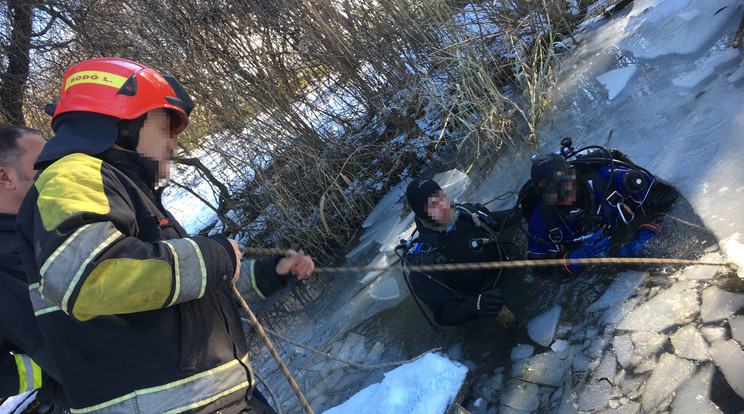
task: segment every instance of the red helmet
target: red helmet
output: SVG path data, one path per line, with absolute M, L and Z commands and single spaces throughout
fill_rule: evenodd
M 181 85 L 172 76 L 162 75 L 155 70 L 129 60 L 117 58 L 96 58 L 79 63 L 69 68 L 65 73 L 60 99 L 53 111 L 52 125 L 60 114 L 77 111 L 100 113 L 122 119 L 134 119 L 154 109 L 163 108 L 177 116 L 171 118 L 173 133 L 179 133 L 187 127 L 188 119 L 193 103 Z

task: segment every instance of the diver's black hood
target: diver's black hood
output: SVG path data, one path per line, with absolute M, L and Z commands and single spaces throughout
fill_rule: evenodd
M 430 179 L 414 179 L 408 186 L 406 192 L 406 196 L 409 204 L 416 217 L 429 222 L 434 222 L 427 212 L 427 207 L 428 199 L 439 191 L 441 191 L 441 187 L 434 181 Z
M 573 173 L 573 169 L 565 158 L 558 154 L 551 153 L 551 154 L 542 155 L 534 159 L 531 168 L 531 177 L 538 186 L 546 182 L 552 182 L 559 171 L 564 173 L 565 175 L 569 175 Z

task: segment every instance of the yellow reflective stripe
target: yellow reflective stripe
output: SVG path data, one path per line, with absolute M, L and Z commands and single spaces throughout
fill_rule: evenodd
M 164 308 L 171 293 L 172 281 L 172 269 L 169 263 L 163 260 L 150 259 L 114 258 L 105 260 L 99 264 L 92 270 L 83 283 L 70 312 L 77 319 L 83 321 L 102 315 L 132 313 Z
M 75 85 L 89 83 L 99 84 L 113 87 L 119 89 L 126 82 L 127 78 L 111 73 L 99 71 L 81 71 L 73 74 L 68 77 L 64 87 L 65 90 Z
M 19 390 L 18 394 L 26 392 L 28 387 L 27 380 L 26 371 L 22 355 L 14 354 L 15 363 L 16 363 L 17 370 L 19 381 Z
M 200 249 L 197 243 L 190 239 L 174 239 L 161 242 L 167 245 L 174 257 L 175 275 L 175 289 L 173 297 L 168 306 L 190 300 L 201 298 L 205 294 L 207 281 L 207 269 Z
M 46 261 L 42 266 L 40 271 L 41 277 L 40 293 L 43 298 L 53 304 L 61 307 L 64 312 L 70 314 L 69 300 L 87 267 L 102 250 L 106 248 L 122 235 L 111 222 L 101 222 L 85 225 L 74 232 Z
M 38 389 L 41 388 L 42 384 L 42 371 L 40 367 L 32 360 L 31 361 L 33 369 L 33 379 L 34 389 Z
M 42 381 L 42 375 L 40 367 L 27 355 L 19 354 L 14 354 L 14 356 L 19 378 L 19 394 L 36 389 L 41 387 Z
M 176 413 L 206 405 L 231 393 L 250 386 L 253 378 L 248 376 L 245 368 L 248 364 L 248 353 L 240 360 L 233 360 L 213 369 L 199 373 L 187 378 L 159 386 L 134 391 L 130 393 L 103 403 L 88 407 L 69 410 L 74 414 L 120 414 L 128 414 L 133 412 Z
M 52 164 L 40 174 L 34 185 L 39 194 L 37 201 L 37 205 L 43 226 L 48 231 L 52 231 L 64 220 L 76 213 L 87 212 L 103 215 L 110 212 L 109 203 L 104 191 L 103 180 L 101 172 L 102 161 L 89 155 L 76 153 L 64 157 Z
M 251 286 L 261 299 L 265 299 L 265 297 L 263 293 L 258 289 L 256 278 L 255 269 L 255 260 L 251 258 L 250 263 L 250 276 Z

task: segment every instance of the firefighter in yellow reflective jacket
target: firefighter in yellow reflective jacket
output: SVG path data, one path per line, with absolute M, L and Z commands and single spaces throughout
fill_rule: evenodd
M 254 383 L 248 359 L 248 351 L 236 302 L 228 288 L 239 276 L 241 256 L 235 241 L 222 237 L 190 237 L 164 208 L 152 186 L 167 175 L 176 135 L 186 128 L 193 103 L 176 79 L 134 62 L 113 58 L 100 58 L 81 62 L 66 71 L 59 103 L 47 107 L 55 134 L 40 154 L 36 167 L 40 172 L 22 206 L 16 223 L 23 262 L 29 278 L 31 298 L 38 323 L 58 367 L 72 413 L 273 412 L 250 396 Z M 305 278 L 315 268 L 311 259 L 300 252 L 286 258 L 274 257 L 244 263 L 251 269 L 251 282 L 265 297 L 294 277 Z

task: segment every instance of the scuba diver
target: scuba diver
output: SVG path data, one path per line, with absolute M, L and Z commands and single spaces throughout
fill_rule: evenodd
M 502 221 L 510 211 L 491 212 L 480 204 L 452 204 L 439 185 L 431 179 L 416 179 L 409 184 L 406 191 L 407 200 L 415 215 L 416 231 L 407 242 L 402 240 L 396 251 L 408 265 L 484 262 L 502 260 L 504 253 L 500 248 L 498 230 L 506 227 Z M 495 316 L 506 326 L 516 322 L 510 312 L 501 313 L 504 301 L 501 291 L 495 287 L 501 272 L 485 269 L 479 270 L 421 272 L 411 271 L 407 280 L 418 305 L 423 312 L 419 301 L 423 302 L 431 312 L 437 324 L 444 326 L 460 325 L 480 317 Z
M 668 211 L 681 195 L 675 188 L 662 182 L 645 169 L 632 162 L 628 156 L 619 150 L 595 146 L 574 150 L 570 137 L 562 141 L 561 154 L 549 154 L 536 157 L 533 161 L 531 169 L 531 178 L 522 188 L 517 206 L 522 208 L 522 214 L 529 224 L 526 230 L 520 225 L 528 238 L 527 254 L 529 259 L 578 258 L 601 258 L 609 255 L 613 250 L 613 256 L 626 257 L 638 257 L 645 253 L 654 239 L 663 233 L 658 221 L 662 212 Z M 565 262 L 562 268 L 564 274 L 572 275 L 581 269 L 582 265 Z

